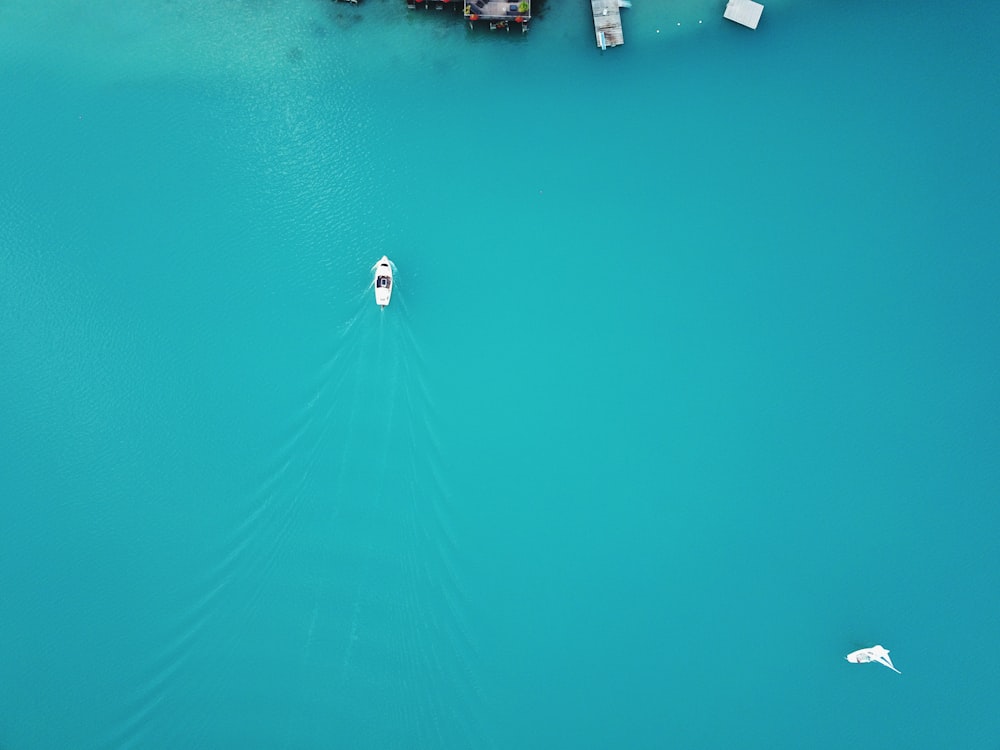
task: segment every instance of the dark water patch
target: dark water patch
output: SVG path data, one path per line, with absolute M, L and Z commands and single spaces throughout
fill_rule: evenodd
M 314 19 L 309 22 L 308 28 L 311 35 L 316 38 L 326 38 L 329 34 L 329 28 L 317 20 Z
M 363 20 L 364 16 L 359 7 L 352 4 L 345 4 L 334 0 L 332 6 L 328 11 L 327 15 L 338 28 L 353 28 Z

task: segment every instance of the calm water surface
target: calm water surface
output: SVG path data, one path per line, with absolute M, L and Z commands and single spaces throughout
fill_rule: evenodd
M 79 748 L 997 748 L 999 513 L 998 167 L 997 6 L 770 1 L 756 33 L 722 21 L 717 2 L 642 2 L 624 13 L 626 46 L 599 53 L 586 5 L 549 1 L 527 37 L 470 32 L 455 16 L 372 0 L 358 7 L 306 0 L 79 4 L 13 1 L 0 8 L 0 613 L 0 748 L 15 750 Z M 399 268 L 391 307 L 374 306 L 369 268 L 386 253 Z M 881 642 L 902 672 L 845 663 L 844 653 Z

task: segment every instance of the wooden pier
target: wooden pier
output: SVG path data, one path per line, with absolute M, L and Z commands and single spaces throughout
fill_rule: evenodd
M 620 7 L 631 7 L 631 3 L 627 0 L 591 0 L 596 40 L 597 46 L 603 50 L 607 48 L 624 44 L 620 11 Z

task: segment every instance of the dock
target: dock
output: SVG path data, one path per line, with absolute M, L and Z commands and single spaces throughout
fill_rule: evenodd
M 631 7 L 629 0 L 591 0 L 597 46 L 604 51 L 608 47 L 618 46 L 624 44 L 620 7 Z
M 528 31 L 528 25 L 531 18 L 531 5 L 530 0 L 516 0 L 512 2 L 508 0 L 464 0 L 463 13 L 472 29 L 475 22 L 483 22 L 488 23 L 491 30 L 503 30 L 509 32 L 512 25 L 517 25 L 523 34 Z
M 728 0 L 724 14 L 724 18 L 740 24 L 752 29 L 756 29 L 763 11 L 763 5 L 753 0 Z

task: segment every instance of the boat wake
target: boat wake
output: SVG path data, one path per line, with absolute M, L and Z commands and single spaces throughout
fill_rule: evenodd
M 382 316 L 365 293 L 351 316 L 340 326 L 329 359 L 322 365 L 319 385 L 301 409 L 305 422 L 280 466 L 286 466 L 282 486 L 297 472 L 309 472 L 308 491 L 297 492 L 285 503 L 300 505 L 285 540 L 306 539 L 316 547 L 310 595 L 303 604 L 300 671 L 326 676 L 330 689 L 323 710 L 338 721 L 380 727 L 380 746 L 415 743 L 420 746 L 489 746 L 489 733 L 481 729 L 486 704 L 477 677 L 478 648 L 463 590 L 445 458 L 437 432 L 428 365 L 412 326 L 406 298 L 397 291 L 393 304 L 399 314 Z M 385 696 L 393 696 L 393 703 L 416 707 L 393 723 L 380 722 L 377 712 Z M 463 729 L 464 737 L 445 742 L 439 733 L 442 717 L 446 726 Z M 318 460 L 301 465 L 297 456 L 311 452 Z

